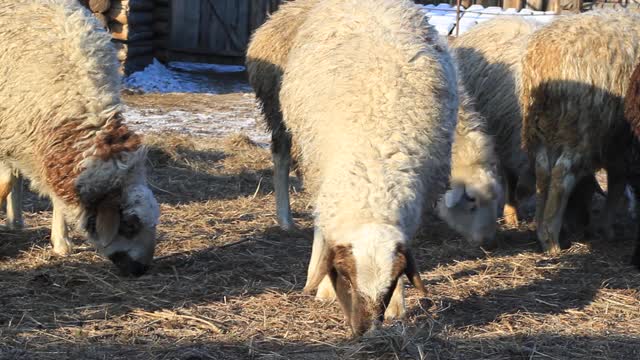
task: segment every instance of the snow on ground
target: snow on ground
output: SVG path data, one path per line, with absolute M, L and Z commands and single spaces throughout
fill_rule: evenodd
M 211 64 L 203 64 L 180 62 L 171 62 L 166 66 L 154 59 L 153 63 L 147 67 L 142 71 L 134 73 L 125 79 L 125 87 L 138 90 L 148 93 L 206 93 L 215 94 L 229 92 L 252 92 L 250 87 L 246 82 L 236 81 L 228 81 L 231 79 L 220 79 L 220 76 L 225 74 L 240 73 L 245 70 L 244 66 L 219 65 Z
M 262 116 L 252 94 L 244 94 L 235 101 L 228 102 L 224 110 L 214 109 L 207 111 L 184 109 L 171 109 L 151 107 L 139 107 L 125 106 L 124 115 L 129 125 L 134 129 L 143 133 L 154 133 L 168 131 L 197 136 L 213 137 L 220 138 L 237 133 L 245 134 L 255 142 L 264 147 L 268 146 L 270 139 L 268 132 L 263 127 L 260 120 Z
M 167 65 L 155 61 L 142 71 L 134 73 L 125 79 L 125 87 L 139 94 L 129 97 L 142 97 L 145 101 L 132 101 L 125 106 L 124 113 L 128 123 L 132 128 L 143 133 L 170 131 L 198 136 L 217 137 L 224 137 L 234 133 L 244 133 L 260 145 L 267 146 L 269 142 L 269 136 L 265 129 L 260 126 L 262 116 L 251 88 L 244 78 L 244 66 L 239 66 L 177 62 L 172 62 Z M 171 102 L 164 99 L 171 95 Z

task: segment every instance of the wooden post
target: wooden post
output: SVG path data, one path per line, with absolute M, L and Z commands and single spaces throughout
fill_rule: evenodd
M 526 0 L 526 8 L 529 9 L 537 11 L 544 11 L 544 1 L 542 0 Z
M 505 9 L 513 8 L 517 10 L 518 11 L 522 9 L 522 0 L 504 0 L 502 8 Z
M 558 14 L 561 12 L 560 1 L 561 0 L 548 0 L 546 11 L 552 11 Z
M 455 24 L 456 32 L 456 36 L 457 38 L 459 34 L 460 16 L 461 0 L 457 0 L 456 11 L 456 26 Z

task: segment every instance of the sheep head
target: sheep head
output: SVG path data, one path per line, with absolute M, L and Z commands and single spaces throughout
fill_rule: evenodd
M 501 192 L 500 187 L 496 182 L 489 182 L 484 186 L 477 186 L 478 182 L 471 181 L 467 184 L 463 183 L 454 183 L 451 189 L 446 192 L 437 204 L 438 214 L 448 225 L 461 234 L 471 243 L 475 245 L 492 247 L 494 242 L 497 227 L 498 203 Z
M 120 194 L 111 194 L 97 204 L 94 208 L 87 211 L 82 227 L 88 234 L 89 240 L 101 254 L 110 259 L 119 269 L 123 275 L 139 276 L 145 273 L 149 268 L 153 258 L 156 241 L 156 227 L 159 215 L 159 207 L 149 188 L 143 184 L 136 184 L 123 188 Z
M 306 292 L 316 289 L 325 276 L 329 276 L 346 319 L 355 337 L 381 325 L 399 279 L 405 274 L 411 283 L 425 295 L 426 291 L 421 280 L 414 258 L 406 245 L 405 236 L 394 227 L 389 225 L 368 224 L 362 226 L 356 231 L 348 233 L 339 242 L 329 241 L 323 250 L 318 267 L 305 289 Z

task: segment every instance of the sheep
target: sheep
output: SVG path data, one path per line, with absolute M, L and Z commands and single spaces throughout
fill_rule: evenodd
M 282 120 L 279 96 L 281 79 L 291 46 L 300 26 L 304 21 L 308 12 L 320 0 L 298 0 L 282 4 L 278 10 L 253 34 L 247 50 L 247 59 L 246 63 L 249 80 L 262 106 L 262 110 L 267 126 L 272 134 L 271 152 L 274 165 L 274 187 L 276 198 L 276 206 L 277 220 L 280 227 L 285 230 L 292 230 L 294 226 L 291 213 L 289 199 L 289 175 L 291 160 L 292 139 Z
M 422 293 L 426 293 L 410 248 L 410 242 L 421 222 L 423 210 L 433 205 L 445 189 L 450 169 L 451 146 L 458 105 L 455 70 L 446 45 L 441 43 L 436 32 L 427 22 L 420 9 L 409 0 L 324 0 L 311 9 L 293 41 L 286 65 L 279 96 L 285 125 L 298 145 L 307 189 L 312 196 L 315 232 L 304 292 L 324 292 L 327 285 L 334 291 L 354 335 L 359 335 L 379 325 L 384 318 L 402 317 L 404 313 L 403 273 Z
M 604 220 L 605 237 L 613 237 L 612 225 L 616 209 L 624 193 L 628 153 L 631 146 L 631 133 L 624 119 L 623 102 L 632 70 L 639 58 L 640 15 L 617 11 L 598 11 L 560 18 L 537 31 L 530 38 L 522 62 L 522 85 L 520 99 L 523 114 L 522 141 L 530 160 L 531 167 L 535 169 L 536 187 L 536 213 L 537 235 L 543 250 L 554 255 L 561 250 L 560 234 L 568 201 L 573 190 L 580 181 L 591 176 L 599 168 L 607 169 L 608 189 Z
M 502 195 L 502 189 L 499 183 L 497 171 L 497 157 L 494 147 L 494 139 L 487 134 L 487 120 L 476 111 L 474 106 L 463 85 L 459 84 L 458 88 L 459 100 L 458 118 L 452 150 L 450 185 L 451 189 L 447 191 L 437 204 L 438 215 L 451 227 L 466 237 L 472 244 L 487 247 L 495 247 L 494 240 L 497 226 L 498 208 L 498 202 Z
M 631 164 L 629 173 L 630 184 L 632 185 L 634 194 L 636 198 L 636 219 L 640 219 L 640 206 L 638 205 L 640 200 L 640 169 L 638 166 L 640 159 L 640 140 L 638 140 L 640 136 L 640 62 L 633 72 L 629 83 L 625 98 L 625 117 L 635 135 L 631 149 L 631 156 L 630 154 Z M 632 262 L 640 271 L 640 228 L 639 228 L 634 252 L 632 256 Z
M 317 4 L 318 0 L 298 0 L 283 4 L 277 12 L 260 28 L 253 35 L 247 53 L 247 69 L 250 81 L 262 105 L 262 109 L 268 126 L 272 132 L 272 151 L 275 168 L 274 177 L 278 223 L 284 230 L 290 230 L 293 226 L 289 204 L 288 189 L 288 180 L 291 144 L 296 142 L 291 137 L 282 121 L 279 96 L 281 79 L 293 40 L 309 11 Z M 491 243 L 495 235 L 497 198 L 501 195 L 500 187 L 495 185 L 495 157 L 492 147 L 492 140 L 486 136 L 482 119 L 475 112 L 471 117 L 464 114 L 473 112 L 471 102 L 466 100 L 466 108 L 460 110 L 456 140 L 461 145 L 453 147 L 452 180 L 456 183 L 446 196 L 449 202 L 441 201 L 437 212 L 448 224 L 473 242 L 486 245 Z M 465 188 L 466 183 L 469 193 L 458 191 Z M 294 161 L 299 155 L 294 150 Z M 465 92 L 462 84 L 459 92 Z M 457 151 L 465 156 L 456 156 Z
M 34 191 L 51 199 L 54 207 L 54 224 L 63 224 L 66 219 L 88 234 L 89 241 L 125 274 L 141 275 L 149 268 L 154 254 L 156 225 L 159 217 L 159 207 L 146 182 L 145 173 L 146 150 L 141 144 L 141 138 L 123 123 L 119 93 L 121 81 L 114 49 L 110 43 L 110 37 L 92 16 L 74 0 L 20 0 L 0 3 L 0 63 L 2 67 L 0 97 L 3 101 L 0 113 L 0 162 L 29 179 Z M 54 251 L 67 255 L 72 244 L 63 236 L 52 236 Z
M 456 60 L 461 80 L 475 104 L 476 109 L 486 120 L 488 133 L 494 137 L 496 150 L 505 191 L 505 202 L 503 212 L 505 223 L 512 226 L 518 226 L 516 187 L 523 196 L 528 193 L 533 193 L 531 181 L 533 175 L 529 168 L 526 154 L 521 148 L 521 126 L 522 120 L 519 97 L 521 65 L 520 60 L 526 49 L 528 38 L 541 26 L 537 22 L 519 17 L 498 17 L 477 25 L 454 40 L 451 45 L 453 55 Z

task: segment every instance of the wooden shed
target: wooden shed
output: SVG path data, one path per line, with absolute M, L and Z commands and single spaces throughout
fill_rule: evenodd
M 242 64 L 251 33 L 264 22 L 270 13 L 274 12 L 284 0 L 78 0 L 91 11 L 111 33 L 122 65 L 121 69 L 124 74 L 140 70 L 152 62 L 154 57 L 162 61 L 186 61 Z
M 242 63 L 251 34 L 257 28 L 264 22 L 269 14 L 275 11 L 283 0 L 176 0 L 166 1 L 162 4 L 156 0 L 157 6 L 154 13 L 159 15 L 154 19 L 155 41 L 155 56 L 164 61 L 172 61 L 176 60 L 206 62 L 227 63 Z

